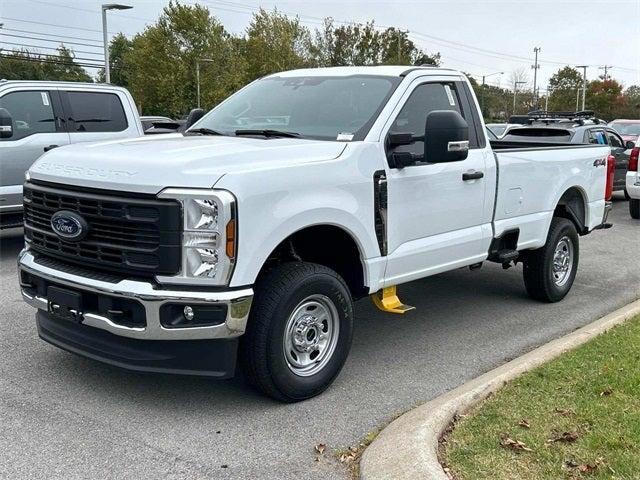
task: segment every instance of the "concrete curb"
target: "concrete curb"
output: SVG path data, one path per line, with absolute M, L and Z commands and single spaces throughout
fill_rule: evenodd
M 463 413 L 499 389 L 508 381 L 556 357 L 566 351 L 574 348 L 615 326 L 640 313 L 640 299 L 563 337 L 552 341 L 402 415 L 383 430 L 372 444 L 364 451 L 360 465 L 360 479 L 365 480 L 409 480 L 422 479 L 449 480 L 438 461 L 438 443 L 439 439 L 456 414 Z

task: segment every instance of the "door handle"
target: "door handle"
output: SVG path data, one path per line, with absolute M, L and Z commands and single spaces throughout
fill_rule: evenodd
M 47 152 L 53 149 L 58 147 L 60 145 L 50 145 L 43 148 L 44 152 Z
M 462 178 L 463 181 L 468 181 L 480 179 L 484 177 L 484 173 L 479 171 L 469 171 L 471 172 L 467 172 L 463 173 Z

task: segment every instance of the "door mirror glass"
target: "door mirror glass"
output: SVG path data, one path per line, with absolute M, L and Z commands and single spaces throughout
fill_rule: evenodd
M 427 115 L 425 127 L 424 161 L 431 163 L 458 161 L 466 159 L 468 155 L 469 145 L 469 128 L 467 123 L 458 111 L 446 110 L 437 110 L 431 112 Z
M 13 121 L 11 116 L 7 110 L 3 108 L 0 108 L 0 138 L 9 138 L 13 136 Z
M 185 129 L 189 129 L 192 126 L 199 120 L 203 117 L 205 113 L 203 109 L 199 108 L 196 108 L 191 110 L 187 118 L 185 126 Z
M 635 142 L 631 141 L 626 141 L 625 144 L 625 148 L 627 149 L 631 149 L 635 148 L 636 145 Z

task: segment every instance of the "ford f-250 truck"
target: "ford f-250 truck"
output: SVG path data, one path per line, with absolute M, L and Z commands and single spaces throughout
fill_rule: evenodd
M 212 110 L 184 134 L 61 147 L 46 154 L 29 170 L 24 188 L 26 248 L 18 257 L 23 298 L 36 308 L 39 337 L 65 350 L 133 370 L 192 374 L 223 378 L 234 375 L 237 357 L 251 383 L 266 394 L 284 401 L 298 401 L 318 394 L 331 385 L 346 361 L 353 335 L 354 300 L 371 294 L 382 311 L 401 313 L 411 309 L 399 300 L 396 285 L 489 260 L 508 266 L 521 261 L 527 292 L 536 300 L 559 302 L 571 288 L 579 263 L 579 236 L 606 226 L 614 167 L 608 146 L 529 143 L 488 143 L 477 102 L 465 76 L 457 71 L 436 68 L 383 66 L 298 70 L 271 75 L 251 83 Z

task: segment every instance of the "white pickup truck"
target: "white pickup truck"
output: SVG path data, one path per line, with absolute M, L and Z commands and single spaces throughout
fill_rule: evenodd
M 370 295 L 382 310 L 398 314 L 412 309 L 399 300 L 396 285 L 442 272 L 492 261 L 507 267 L 521 261 L 527 291 L 536 301 L 559 302 L 571 289 L 578 267 L 580 236 L 607 225 L 614 168 L 608 146 L 488 142 L 475 97 L 465 76 L 454 70 L 420 67 L 381 66 L 328 68 L 282 72 L 254 81 L 212 110 L 185 133 L 65 147 L 44 154 L 28 173 L 24 193 L 26 247 L 18 257 L 23 298 L 35 308 L 40 338 L 69 351 L 129 369 L 203 375 L 227 379 L 235 373 L 237 355 L 249 381 L 264 393 L 284 401 L 298 401 L 317 395 L 330 385 L 345 364 L 352 338 L 355 299 Z

